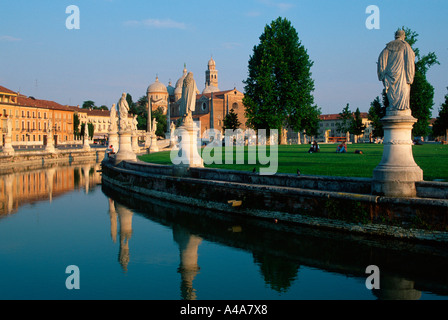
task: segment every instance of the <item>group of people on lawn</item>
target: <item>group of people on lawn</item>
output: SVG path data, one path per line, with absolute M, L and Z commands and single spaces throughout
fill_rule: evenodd
M 315 140 L 311 145 L 310 149 L 309 149 L 308 153 L 313 153 L 320 152 L 320 148 L 317 142 Z M 347 151 L 347 146 L 345 142 L 343 142 L 337 146 L 336 153 L 346 153 Z

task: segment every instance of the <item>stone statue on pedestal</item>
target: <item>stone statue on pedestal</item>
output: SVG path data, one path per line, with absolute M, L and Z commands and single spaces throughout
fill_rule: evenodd
M 110 127 L 109 131 L 112 132 L 117 132 L 118 129 L 117 124 L 117 113 L 116 106 L 117 105 L 113 104 L 111 109 L 110 116 Z
M 128 119 L 129 106 L 126 98 L 127 94 L 123 92 L 122 96 L 118 102 L 118 108 L 119 126 L 119 130 L 121 131 L 125 131 L 129 128 L 128 127 L 127 123 Z
M 379 56 L 377 73 L 379 80 L 383 82 L 389 103 L 385 117 L 381 119 L 384 131 L 384 148 L 381 163 L 373 170 L 372 190 L 373 194 L 391 197 L 416 197 L 417 193 L 415 182 L 423 180 L 423 172 L 414 161 L 412 149 L 412 128 L 417 120 L 412 115 L 410 108 L 410 92 L 415 73 L 415 54 L 410 46 L 405 40 L 405 33 L 402 29 L 395 33 L 395 40 L 389 43 Z
M 196 106 L 196 97 L 198 89 L 195 81 L 193 77 L 193 73 L 189 72 L 184 80 L 182 90 L 182 97 L 180 103 L 180 114 L 183 115 L 183 122 L 187 122 L 192 121 L 192 114 L 195 110 Z
M 192 114 L 196 108 L 196 102 L 197 88 L 196 83 L 191 72 L 189 72 L 184 80 L 182 90 L 182 95 L 180 105 L 180 111 L 183 116 L 180 127 L 176 131 L 178 136 L 180 136 L 179 151 L 175 148 L 172 149 L 171 156 L 172 163 L 175 164 L 179 174 L 186 174 L 188 167 L 204 167 L 203 161 L 198 151 L 198 133 L 199 129 L 193 122 Z
M 395 40 L 388 43 L 386 47 L 381 53 L 378 60 L 378 79 L 383 82 L 390 106 L 389 107 L 390 110 L 406 110 L 410 109 L 410 92 L 411 84 L 413 83 L 415 74 L 415 54 L 410 45 L 405 40 L 405 32 L 402 30 L 398 30 L 395 35 Z

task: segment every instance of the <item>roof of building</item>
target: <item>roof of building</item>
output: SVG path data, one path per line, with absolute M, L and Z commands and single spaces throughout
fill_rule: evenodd
M 216 93 L 216 92 L 220 92 L 220 89 L 217 87 L 212 85 L 210 86 L 205 86 L 207 87 L 203 90 L 202 94 L 205 94 L 213 92 Z
M 17 93 L 5 87 L 1 86 L 0 87 L 0 92 L 2 93 L 13 94 L 17 94 Z
M 159 81 L 158 77 L 156 77 L 156 81 L 148 87 L 147 91 L 148 95 L 150 93 L 168 93 L 167 87 L 162 83 L 160 82 Z
M 23 95 L 19 94 L 17 104 L 21 106 L 29 107 L 42 108 L 55 110 L 68 111 L 73 111 L 71 107 L 62 105 L 58 103 L 53 101 L 36 99 L 33 97 L 27 97 Z

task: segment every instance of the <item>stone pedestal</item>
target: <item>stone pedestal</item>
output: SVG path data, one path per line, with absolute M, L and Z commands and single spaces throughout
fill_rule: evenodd
M 109 132 L 108 135 L 108 146 L 106 147 L 110 147 L 111 145 L 115 148 L 115 152 L 118 152 L 119 148 L 118 133 L 116 132 Z
M 178 136 L 180 140 L 178 150 L 176 150 L 177 155 L 172 161 L 176 166 L 188 168 L 195 167 L 204 167 L 203 160 L 200 155 L 198 151 L 198 142 L 197 138 L 198 130 L 191 118 L 182 124 L 176 131 Z
M 132 144 L 131 140 L 132 138 L 132 134 L 129 130 L 125 132 L 120 132 L 118 133 L 119 139 L 119 150 L 115 157 L 115 164 L 117 164 L 124 160 L 133 161 L 137 161 L 137 157 L 132 148 Z
M 403 111 L 388 111 L 385 117 L 381 120 L 384 128 L 384 148 L 382 160 L 373 172 L 372 193 L 374 194 L 395 197 L 416 197 L 416 192 L 415 182 L 423 180 L 423 172 L 419 166 L 415 163 L 412 151 L 413 142 L 412 141 L 412 130 L 414 123 L 418 121 L 412 117 L 410 109 Z
M 157 142 L 157 137 L 155 133 L 151 133 L 150 136 L 150 145 L 148 149 L 148 152 L 151 153 L 159 152 L 158 141 Z
M 14 155 L 15 152 L 12 146 L 12 137 L 10 135 L 6 135 L 5 138 L 5 145 L 3 147 L 3 154 L 8 155 Z
M 47 144 L 45 150 L 45 152 L 54 153 L 56 152 L 54 144 L 54 141 L 52 133 L 49 133 L 47 136 Z
M 133 132 L 132 135 L 132 148 L 134 152 L 135 154 L 136 152 L 136 154 L 140 152 L 140 148 L 138 142 L 138 136 L 137 132 Z
M 83 146 L 83 151 L 90 151 L 90 146 L 88 137 L 84 137 Z

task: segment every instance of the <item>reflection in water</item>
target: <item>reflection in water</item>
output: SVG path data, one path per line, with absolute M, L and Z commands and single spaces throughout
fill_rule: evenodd
M 173 225 L 173 236 L 176 243 L 178 244 L 180 253 L 180 265 L 178 271 L 181 275 L 181 295 L 184 300 L 196 300 L 196 291 L 193 287 L 193 281 L 199 272 L 200 269 L 198 265 L 198 248 L 202 241 L 200 237 L 193 235 L 185 228 L 178 225 Z
M 120 264 L 125 272 L 127 272 L 127 267 L 130 260 L 130 255 L 129 242 L 132 235 L 132 222 L 133 212 L 124 206 L 117 203 L 115 206 L 116 213 L 118 214 L 119 225 L 120 229 L 119 233 L 120 239 L 120 244 L 119 255 L 118 259 Z
M 179 245 L 180 259 L 180 264 L 178 271 L 181 275 L 181 295 L 184 300 L 196 300 L 196 293 L 193 287 L 193 280 L 199 272 L 198 259 L 198 248 L 202 241 L 200 237 L 190 234 L 187 229 L 179 225 L 173 225 L 173 235 L 174 241 Z M 132 234 L 132 222 L 133 212 L 122 204 L 116 203 L 113 199 L 109 198 L 109 209 L 111 233 L 111 237 L 114 243 L 116 242 L 117 232 L 119 226 L 120 243 L 118 260 L 124 272 L 128 272 L 128 264 L 130 260 L 130 249 L 129 244 Z
M 288 292 L 293 284 L 298 278 L 298 272 L 301 266 L 305 266 L 360 279 L 360 285 L 364 286 L 365 281 L 368 276 L 365 272 L 367 265 L 378 265 L 381 271 L 381 289 L 372 291 L 373 295 L 379 299 L 420 299 L 422 290 L 448 296 L 448 279 L 446 275 L 448 264 L 448 254 L 445 249 L 416 243 L 402 242 L 392 239 L 387 240 L 320 230 L 297 226 L 290 226 L 235 216 L 218 214 L 214 212 L 160 201 L 116 191 L 103 184 L 103 192 L 112 199 L 110 204 L 114 204 L 117 209 L 118 202 L 136 213 L 157 223 L 172 228 L 174 241 L 178 244 L 180 253 L 180 264 L 178 271 L 181 275 L 181 299 L 192 300 L 197 299 L 197 291 L 192 283 L 199 273 L 198 254 L 201 242 L 204 240 L 251 252 L 267 285 L 272 289 L 280 293 Z M 132 217 L 132 213 L 127 212 L 128 217 Z M 133 230 L 128 225 L 127 230 Z
M 305 270 L 313 269 L 357 279 L 362 287 L 366 279 L 365 269 L 369 265 L 377 265 L 381 271 L 381 289 L 371 291 L 372 297 L 380 299 L 420 299 L 424 291 L 448 297 L 448 254 L 446 249 L 414 243 L 372 238 L 356 235 L 338 233 L 297 226 L 291 226 L 230 215 L 217 214 L 213 211 L 189 207 L 113 190 L 103 184 L 103 192 L 108 200 L 103 208 L 109 215 L 105 223 L 110 225 L 110 237 L 114 243 L 119 243 L 119 249 L 114 264 L 119 263 L 125 274 L 129 272 L 131 259 L 136 259 L 137 253 L 132 254 L 132 245 L 138 241 L 138 237 L 132 238 L 137 229 L 133 224 L 133 218 L 137 215 L 172 230 L 172 237 L 179 253 L 179 263 L 177 268 L 179 284 L 175 283 L 175 291 L 180 286 L 177 296 L 187 300 L 207 299 L 201 295 L 202 286 L 208 279 L 201 279 L 201 288 L 197 279 L 211 275 L 207 254 L 199 257 L 203 242 L 215 243 L 220 246 L 242 250 L 250 254 L 262 280 L 277 296 L 289 293 L 304 283 Z M 26 172 L 8 172 L 0 177 L 0 218 L 16 213 L 22 206 L 40 201 L 51 201 L 74 190 L 83 190 L 91 194 L 95 186 L 101 183 L 100 164 L 74 164 L 70 166 L 54 166 L 34 169 Z M 231 254 L 225 257 L 219 256 L 226 262 L 233 258 Z M 343 297 L 344 287 L 335 287 Z M 252 266 L 241 265 L 241 273 Z M 316 283 L 316 286 L 329 286 L 325 283 Z M 106 233 L 106 241 L 111 241 Z M 102 193 L 98 199 L 104 199 Z M 103 220 L 99 222 L 101 229 Z M 5 248 L 14 243 L 6 244 Z
M 0 176 L 0 217 L 16 213 L 21 206 L 34 203 L 40 201 L 52 201 L 54 197 L 57 197 L 77 189 L 82 186 L 88 194 L 90 188 L 101 183 L 100 166 L 99 162 L 94 164 L 90 164 L 67 166 L 58 166 L 57 164 L 52 167 L 42 168 L 21 172 L 8 173 Z

